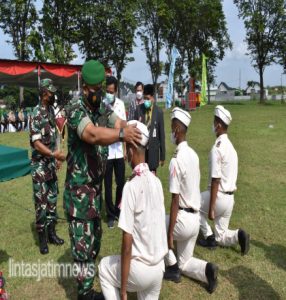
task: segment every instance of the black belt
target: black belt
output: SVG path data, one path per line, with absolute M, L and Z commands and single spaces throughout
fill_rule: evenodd
M 179 207 L 179 209 L 190 213 L 196 213 L 196 211 L 192 208 L 187 208 Z
M 221 192 L 228 195 L 233 195 L 235 193 L 233 192 Z

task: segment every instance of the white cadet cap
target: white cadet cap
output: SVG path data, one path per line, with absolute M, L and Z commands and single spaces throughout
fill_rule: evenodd
M 171 120 L 173 120 L 175 118 L 182 122 L 186 127 L 188 127 L 191 121 L 191 117 L 189 113 L 181 108 L 176 107 L 172 110 L 171 115 Z
M 230 112 L 221 105 L 217 105 L 215 108 L 215 114 L 214 112 L 215 116 L 216 116 L 222 120 L 226 125 L 229 125 L 231 123 L 232 119 Z
M 131 125 L 136 124 L 137 130 L 138 128 L 141 133 L 141 140 L 140 144 L 144 147 L 148 144 L 149 138 L 149 132 L 147 126 L 140 122 L 136 120 L 132 120 L 127 122 L 127 125 Z

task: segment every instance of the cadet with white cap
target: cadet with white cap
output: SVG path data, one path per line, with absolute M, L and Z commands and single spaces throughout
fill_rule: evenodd
M 110 300 L 123 299 L 127 299 L 127 291 L 132 292 L 137 292 L 139 300 L 145 299 L 154 300 L 159 298 L 164 269 L 164 257 L 168 251 L 165 224 L 165 212 L 163 190 L 160 180 L 150 171 L 147 163 L 145 163 L 145 152 L 149 137 L 149 132 L 147 128 L 143 123 L 136 121 L 131 121 L 127 124 L 136 124 L 141 133 L 141 142 L 136 146 L 127 143 L 127 153 L 128 161 L 133 169 L 133 173 L 130 179 L 124 186 L 121 205 L 121 210 L 118 227 L 123 231 L 121 256 L 110 256 L 102 259 L 99 266 L 99 276 L 102 289 L 105 299 Z
M 186 133 L 191 120 L 189 113 L 179 108 L 174 108 L 171 115 L 172 125 L 171 141 L 178 146 L 169 166 L 170 175 L 169 179 L 170 185 L 170 191 L 172 194 L 172 200 L 170 216 L 166 216 L 166 223 L 168 234 L 168 243 L 169 251 L 165 258 L 165 262 L 167 266 L 163 279 L 179 282 L 181 273 L 191 278 L 207 283 L 207 289 L 209 293 L 213 292 L 217 285 L 217 279 L 218 267 L 212 263 L 192 257 L 200 226 L 200 216 L 199 212 L 200 208 L 200 178 L 199 159 L 196 153 L 188 144 L 186 140 Z M 173 240 L 177 240 L 177 251 L 178 263 L 173 251 L 174 247 Z
M 210 248 L 215 248 L 217 244 L 224 246 L 230 246 L 239 243 L 241 250 L 241 254 L 244 255 L 249 251 L 249 236 L 243 229 L 233 230 L 228 229 L 234 203 L 234 193 L 237 189 L 236 185 L 238 169 L 238 158 L 237 153 L 228 137 L 227 132 L 228 127 L 232 120 L 230 112 L 220 105 L 215 107 L 213 130 L 217 138 L 209 156 L 209 165 L 210 169 L 209 180 L 209 189 L 201 194 L 201 230 L 205 239 L 200 240 L 199 245 Z M 214 234 L 206 219 L 214 220 Z

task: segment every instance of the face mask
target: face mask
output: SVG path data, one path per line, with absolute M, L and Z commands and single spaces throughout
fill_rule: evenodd
M 176 145 L 176 141 L 175 132 L 171 132 L 171 137 L 170 135 L 171 142 L 172 144 Z
M 50 96 L 49 99 L 49 103 L 50 105 L 54 105 L 56 98 L 55 100 L 55 95 L 54 94 Z
M 144 103 L 145 108 L 148 109 L 150 108 L 152 104 L 151 100 L 145 100 Z
M 216 136 L 216 127 L 213 123 L 212 126 L 212 131 Z
M 105 97 L 106 104 L 112 104 L 114 102 L 115 98 L 114 94 L 106 93 L 106 99 Z
M 94 109 L 98 109 L 100 106 L 100 105 L 102 98 L 102 91 L 101 89 L 96 91 L 92 90 L 89 90 L 88 96 L 86 98 L 90 106 Z
M 142 99 L 143 95 L 144 94 L 140 91 L 139 90 L 136 94 L 136 98 L 140 100 Z
M 132 156 L 130 152 L 131 151 L 128 151 L 127 156 L 127 161 L 129 165 L 131 168 L 132 170 Z

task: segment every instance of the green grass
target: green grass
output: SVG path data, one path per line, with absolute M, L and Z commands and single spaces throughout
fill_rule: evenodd
M 251 248 L 248 256 L 240 257 L 239 246 L 232 248 L 219 248 L 213 251 L 196 247 L 194 256 L 216 263 L 219 267 L 219 285 L 215 293 L 210 296 L 205 290 L 203 284 L 184 277 L 180 284 L 163 282 L 160 299 L 256 299 L 286 299 L 286 234 L 285 230 L 286 210 L 286 141 L 285 137 L 286 125 L 286 106 L 278 104 L 262 105 L 251 103 L 236 105 L 229 103 L 225 106 L 232 112 L 233 120 L 229 132 L 230 138 L 238 152 L 239 164 L 238 190 L 235 196 L 235 205 L 230 225 L 233 229 L 243 227 L 251 234 Z M 61 262 L 71 262 L 67 227 L 67 223 L 61 219 L 57 227 L 59 235 L 65 237 L 66 243 L 61 247 L 50 246 L 50 255 L 41 256 L 36 245 L 35 234 L 33 230 L 34 214 L 24 209 L 33 210 L 31 178 L 27 176 L 12 181 L 0 183 L 0 269 L 6 278 L 6 288 L 12 299 L 76 299 L 76 287 L 74 279 L 43 279 L 38 282 L 33 278 L 8 278 L 8 259 L 12 258 L 16 261 L 37 262 L 39 258 L 42 262 L 50 260 Z M 214 105 L 209 105 L 192 112 L 192 121 L 188 134 L 188 142 L 200 156 L 201 178 L 201 190 L 206 189 L 208 173 L 208 154 L 215 138 L 211 130 Z M 166 210 L 169 211 L 170 197 L 168 190 L 168 164 L 175 148 L 170 143 L 170 129 L 169 112 L 165 112 L 167 157 L 165 166 L 157 171 L 164 188 Z M 121 231 L 117 228 L 110 231 L 103 222 L 103 233 L 102 246 L 99 258 L 109 255 L 120 253 Z M 28 133 L 14 133 L 0 135 L 0 143 L 11 146 L 29 148 Z M 63 217 L 62 198 L 65 170 L 65 165 L 59 175 L 60 192 L 58 202 L 59 215 Z M 95 287 L 99 287 L 97 278 Z M 268 128 L 271 123 L 274 127 Z M 130 174 L 130 168 L 126 173 Z M 131 299 L 137 298 L 132 295 Z

